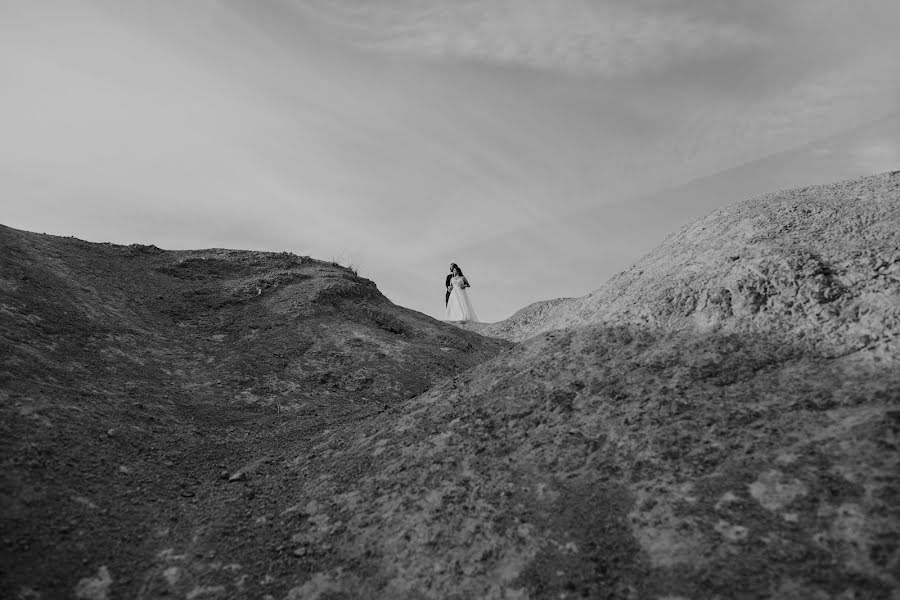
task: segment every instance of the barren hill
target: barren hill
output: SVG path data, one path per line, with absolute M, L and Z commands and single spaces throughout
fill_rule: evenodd
M 496 324 L 523 341 L 514 349 L 408 402 L 409 411 L 390 433 L 374 434 L 373 446 L 390 439 L 394 467 L 383 470 L 406 478 L 395 501 L 408 509 L 391 531 L 405 532 L 415 549 L 395 560 L 408 588 L 446 597 L 461 589 L 460 597 L 723 598 L 897 598 L 900 593 L 900 485 L 900 378 L 897 317 L 900 312 L 900 172 L 858 180 L 778 193 L 723 209 L 670 237 L 649 256 L 589 297 L 535 305 L 518 314 L 517 322 Z M 455 578 L 431 565 L 460 565 Z M 444 468 L 422 480 L 436 462 Z
M 3 314 L 4 358 L 4 593 L 142 598 L 579 598 L 899 598 L 900 541 L 900 393 L 897 312 L 900 301 L 900 175 L 894 174 L 775 194 L 724 209 L 668 238 L 659 249 L 588 297 L 534 305 L 500 327 L 520 343 L 510 348 L 389 305 L 366 280 L 310 259 L 222 251 L 213 274 L 203 264 L 213 253 L 167 253 L 150 248 L 106 247 L 4 230 Z M 306 320 L 340 335 L 316 338 Z M 284 268 L 298 278 L 273 281 Z
M 170 547 L 180 553 L 179 542 L 221 553 L 220 541 L 209 544 L 194 537 L 202 530 L 253 545 L 253 520 L 244 522 L 244 512 L 262 510 L 281 498 L 283 487 L 302 484 L 283 480 L 257 496 L 254 484 L 228 482 L 228 478 L 244 480 L 266 465 L 306 460 L 324 433 L 376 415 L 429 388 L 435 381 L 487 360 L 509 344 L 470 334 L 390 303 L 371 282 L 337 265 L 295 255 L 225 250 L 166 251 L 150 246 L 115 246 L 1 228 L 0 233 L 0 390 L 2 426 L 3 597 L 13 597 L 25 588 L 40 591 L 46 597 L 69 597 L 78 580 L 106 566 L 116 583 L 112 597 L 156 597 L 156 555 Z M 284 540 L 252 550 L 262 577 L 280 560 L 295 561 L 289 550 L 281 560 L 273 549 Z
M 860 179 L 772 193 L 717 210 L 671 235 L 664 242 L 641 260 L 585 297 L 536 303 L 502 322 L 478 326 L 479 333 L 519 341 L 539 333 L 571 326 L 602 323 L 669 329 L 778 332 L 795 340 L 805 336 L 838 351 L 877 346 L 897 350 L 900 321 L 896 282 L 900 265 L 900 232 L 898 206 L 900 199 L 900 171 Z

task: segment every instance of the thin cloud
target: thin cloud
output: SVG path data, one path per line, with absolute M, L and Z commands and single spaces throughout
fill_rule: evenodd
M 740 24 L 714 20 L 695 14 L 647 8 L 611 2 L 599 3 L 582 0 L 540 0 L 450 1 L 372 3 L 353 0 L 308 0 L 303 5 L 310 16 L 340 31 L 362 48 L 389 53 L 434 58 L 468 60 L 589 75 L 616 76 L 661 69 L 669 64 L 703 56 L 727 54 L 765 45 L 768 39 L 765 35 Z
M 353 260 L 395 301 L 439 316 L 443 306 L 442 277 L 448 260 L 457 260 L 478 282 L 476 304 L 483 319 L 502 318 L 534 299 L 584 293 L 652 243 L 650 232 L 663 232 L 692 206 L 675 197 L 670 210 L 599 211 L 597 228 L 574 215 L 648 194 L 878 118 L 900 101 L 900 45 L 891 26 L 900 10 L 875 0 L 836 12 L 839 0 L 820 10 L 811 0 L 710 3 L 705 0 L 546 0 L 455 1 L 269 0 L 265 2 L 153 0 L 44 0 L 0 4 L 0 68 L 9 84 L 0 100 L 0 179 L 7 202 L 0 206 L 0 222 L 24 228 L 105 240 L 185 247 L 214 245 L 262 248 Z M 793 167 L 765 165 L 753 175 L 754 183 L 790 170 L 795 184 L 892 163 L 893 150 L 875 142 L 899 138 L 880 128 L 864 144 L 840 146 L 800 176 Z M 723 199 L 711 192 L 704 207 Z
M 783 88 L 746 96 L 739 103 L 727 98 L 706 97 L 704 103 L 680 122 L 679 127 L 656 150 L 659 154 L 678 157 L 679 164 L 671 165 L 672 172 L 683 178 L 686 171 L 695 177 L 719 170 L 729 163 L 736 165 L 835 134 L 883 117 L 895 111 L 900 95 L 900 83 L 894 75 L 900 71 L 900 43 L 894 48 L 874 49 L 858 56 L 847 58 L 843 63 L 805 73 L 796 82 Z

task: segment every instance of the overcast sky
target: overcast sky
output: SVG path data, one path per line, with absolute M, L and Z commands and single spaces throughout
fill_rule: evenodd
M 484 321 L 500 320 L 535 300 L 586 294 L 654 246 L 671 230 L 717 206 L 780 187 L 809 184 L 900 168 L 900 1 L 887 0 L 334 0 L 0 0 L 0 223 L 17 228 L 117 243 L 151 243 L 164 248 L 230 247 L 292 252 L 354 264 L 394 302 L 440 318 L 443 310 L 443 279 L 450 261 L 458 262 L 472 282 L 471 299 Z

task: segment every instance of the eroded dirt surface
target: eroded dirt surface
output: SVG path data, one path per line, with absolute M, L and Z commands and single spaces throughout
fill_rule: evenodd
M 385 597 L 608 598 L 896 598 L 900 491 L 898 484 L 898 369 L 842 358 L 811 356 L 805 349 L 769 339 L 720 333 L 656 332 L 634 328 L 593 326 L 545 334 L 412 400 L 398 422 L 359 441 L 358 451 L 384 447 L 383 461 L 369 476 L 337 488 L 336 499 L 352 490 L 396 511 L 384 512 L 378 538 L 349 522 L 345 547 L 356 547 L 360 538 L 379 548 L 378 539 L 406 540 L 386 553 L 398 575 Z
M 546 331 L 593 324 L 634 325 L 648 329 L 747 332 L 776 331 L 800 343 L 807 337 L 811 350 L 824 353 L 879 348 L 887 355 L 897 355 L 900 324 L 900 170 L 863 178 L 776 192 L 721 208 L 673 233 L 645 257 L 585 297 L 543 301 L 524 308 L 503 322 L 466 326 L 480 333 L 518 342 Z
M 222 584 L 226 594 L 258 597 L 304 580 L 303 564 L 279 526 L 279 513 L 263 517 L 324 472 L 300 476 L 291 466 L 308 464 L 323 436 L 379 414 L 429 388 L 434 382 L 484 361 L 506 345 L 465 332 L 389 303 L 371 282 L 333 264 L 287 254 L 217 250 L 170 252 L 151 247 L 98 244 L 1 228 L 0 314 L 2 430 L 3 597 L 71 597 L 82 578 L 83 590 L 108 589 L 110 598 L 156 597 L 166 593 L 215 594 Z
M 900 173 L 784 192 L 718 211 L 667 239 L 660 248 L 589 297 L 533 304 L 508 323 L 478 326 L 482 332 L 522 341 L 517 344 L 482 337 L 389 304 L 371 283 L 333 265 L 295 256 L 233 251 L 164 252 L 155 248 L 99 245 L 2 229 L 2 301 L 3 595 L 26 598 L 470 599 L 616 598 L 674 600 L 747 598 L 900 600 L 900 269 Z

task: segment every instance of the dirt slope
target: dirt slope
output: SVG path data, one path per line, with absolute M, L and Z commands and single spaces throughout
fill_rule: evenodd
M 354 598 L 652 598 L 656 599 L 747 598 L 900 598 L 900 448 L 900 355 L 898 351 L 900 176 L 889 174 L 830 186 L 783 192 L 725 209 L 665 240 L 663 247 L 590 297 L 528 307 L 529 332 L 517 346 L 501 349 L 482 338 L 397 309 L 389 315 L 426 324 L 409 353 L 391 354 L 392 321 L 365 312 L 390 308 L 365 281 L 305 260 L 294 267 L 312 277 L 265 287 L 259 274 L 214 277 L 236 304 L 200 310 L 174 293 L 143 309 L 146 320 L 132 320 L 123 306 L 166 281 L 186 293 L 212 280 L 179 278 L 178 257 L 150 249 L 90 248 L 111 258 L 100 271 L 110 287 L 79 302 L 88 267 L 75 261 L 77 241 L 56 256 L 30 241 L 64 283 L 55 305 L 37 308 L 48 282 L 21 292 L 19 281 L 4 271 L 5 362 L 4 403 L 5 516 L 4 584 L 15 593 L 119 598 L 273 598 L 279 600 Z M 342 333 L 271 358 L 285 327 L 262 328 L 282 317 L 295 328 L 311 318 Z M 367 356 L 379 351 L 391 360 L 386 373 L 424 373 L 417 386 L 372 376 Z M 91 310 L 102 316 L 92 324 L 141 323 L 118 338 L 80 336 Z M 344 331 L 348 323 L 363 323 L 381 343 L 354 348 Z M 216 354 L 223 314 L 234 315 L 231 349 Z M 259 365 L 271 365 L 268 377 L 248 384 L 226 374 L 250 376 Z M 131 400 L 126 383 L 151 380 L 156 387 Z M 142 337 L 164 336 L 154 354 L 137 354 Z M 44 389 L 45 382 L 80 390 L 76 396 Z M 129 251 L 153 268 L 129 269 Z M 326 355 L 313 350 L 328 342 L 340 350 Z M 31 360 L 49 374 L 25 372 Z
M 585 298 L 549 303 L 480 331 L 525 340 L 515 350 L 468 373 L 461 389 L 440 386 L 412 402 L 422 407 L 406 420 L 414 431 L 425 421 L 442 434 L 414 446 L 409 457 L 431 451 L 437 461 L 469 456 L 469 478 L 455 477 L 477 492 L 470 500 L 485 527 L 496 570 L 468 579 L 473 595 L 490 595 L 500 572 L 512 575 L 501 587 L 518 590 L 523 597 L 750 598 L 900 598 L 900 447 L 900 172 L 846 182 L 781 192 L 723 209 L 674 234 L 639 263 Z M 504 515 L 499 528 L 490 516 Z
M 519 342 L 542 332 L 564 327 L 563 325 L 556 326 L 556 320 L 573 306 L 577 305 L 583 300 L 580 298 L 559 298 L 535 302 L 517 311 L 508 319 L 494 323 L 472 322 L 454 323 L 459 327 L 463 329 L 476 332 L 482 335 Z
M 539 335 L 512 351 L 410 402 L 410 409 L 392 429 L 375 431 L 356 448 L 360 453 L 386 448 L 374 475 L 340 488 L 328 510 L 345 511 L 341 498 L 355 489 L 367 505 L 397 507 L 378 533 L 356 530 L 352 547 L 361 538 L 383 550 L 392 571 L 403 574 L 384 597 L 403 597 L 402 589 L 429 597 L 463 597 L 722 598 L 745 597 L 804 598 L 855 597 L 894 598 L 897 588 L 900 490 L 897 485 L 900 375 L 896 366 L 809 354 L 808 350 L 749 335 L 669 333 L 620 327 L 594 326 Z M 374 537 L 392 539 L 394 547 L 376 544 Z
M 674 233 L 648 255 L 586 297 L 542 302 L 539 316 L 525 309 L 506 321 L 479 327 L 479 332 L 516 341 L 559 328 L 592 324 L 631 324 L 650 328 L 739 331 L 779 331 L 795 339 L 807 336 L 835 350 L 879 345 L 896 350 L 900 318 L 896 282 L 900 266 L 900 206 L 900 171 L 865 178 L 772 193 L 718 210 Z
M 571 326 L 530 337 L 514 349 L 409 401 L 399 421 L 363 431 L 353 451 L 371 475 L 317 489 L 318 511 L 343 516 L 342 546 L 381 556 L 382 583 L 337 570 L 319 572 L 321 585 L 361 596 L 492 598 L 900 598 L 900 447 L 900 353 L 897 345 L 900 293 L 900 174 L 894 173 L 839 184 L 778 193 L 722 210 L 673 236 L 643 261 L 588 298 L 533 305 L 518 315 L 522 330 Z
M 95 577 L 104 565 L 115 582 L 113 597 L 157 597 L 156 555 L 183 543 L 206 552 L 221 552 L 222 535 L 245 546 L 260 572 L 255 585 L 271 570 L 268 539 L 255 540 L 230 520 L 276 501 L 282 486 L 302 484 L 282 480 L 267 494 L 256 495 L 245 481 L 269 464 L 304 459 L 323 433 L 373 416 L 429 388 L 434 382 L 486 360 L 508 344 L 464 332 L 386 301 L 373 283 L 335 265 L 293 255 L 223 250 L 172 252 L 144 246 L 118 246 L 33 234 L 2 227 L 0 233 L 0 406 L 2 417 L 2 598 L 32 590 L 46 597 L 70 597 L 79 579 Z M 197 530 L 212 529 L 214 542 L 197 542 Z M 248 572 L 249 565 L 233 572 L 234 580 Z

